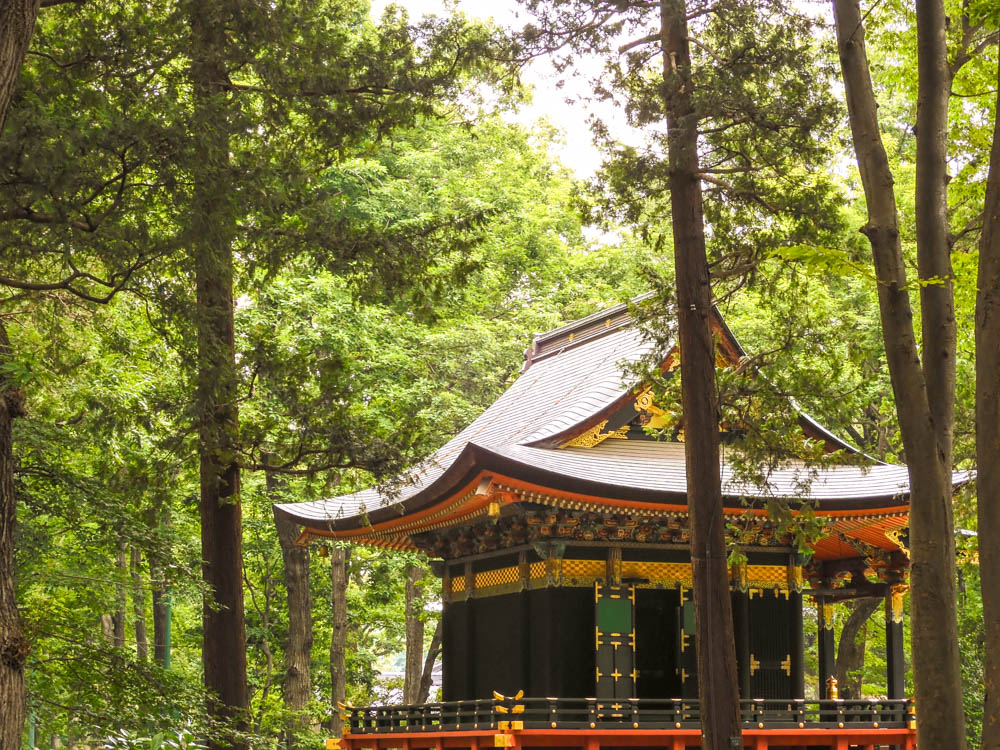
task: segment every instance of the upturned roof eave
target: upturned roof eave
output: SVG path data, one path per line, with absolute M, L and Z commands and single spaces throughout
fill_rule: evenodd
M 453 495 L 480 475 L 493 472 L 500 480 L 507 478 L 559 492 L 591 497 L 662 504 L 668 506 L 686 505 L 686 493 L 641 486 L 613 484 L 566 474 L 519 460 L 474 443 L 468 443 L 456 460 L 441 476 L 405 500 L 371 509 L 362 514 L 323 520 L 295 513 L 296 504 L 275 505 L 276 510 L 286 517 L 309 528 L 330 531 L 345 531 L 356 530 L 420 512 Z M 821 499 L 816 501 L 816 512 L 820 514 L 834 514 L 846 512 L 868 513 L 909 506 L 909 488 L 904 491 L 886 492 L 845 499 Z M 766 494 L 737 493 L 724 490 L 723 497 L 727 508 L 762 506 L 769 498 Z M 957 489 L 972 479 L 971 472 L 954 472 L 952 485 Z

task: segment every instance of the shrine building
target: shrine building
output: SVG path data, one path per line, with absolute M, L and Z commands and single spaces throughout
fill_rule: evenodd
M 534 338 L 519 378 L 478 419 L 412 471 L 388 500 L 375 488 L 327 500 L 277 506 L 304 528 L 302 542 L 324 539 L 426 553 L 443 583 L 443 685 L 440 703 L 344 708 L 346 730 L 339 746 L 353 750 L 477 748 L 700 748 L 700 732 L 683 430 L 673 430 L 673 440 L 653 440 L 648 431 L 668 423 L 670 415 L 655 403 L 652 390 L 628 375 L 627 365 L 653 353 L 653 346 L 633 322 L 627 305 L 617 305 Z M 906 696 L 903 642 L 903 600 L 908 578 L 908 479 L 906 466 L 850 462 L 818 470 L 789 459 L 770 473 L 766 488 L 740 482 L 723 461 L 723 504 L 747 560 L 731 569 L 731 589 L 745 747 L 757 749 L 915 748 L 914 706 Z M 873 595 L 884 599 L 887 667 L 884 694 L 879 699 L 841 700 L 828 682 L 835 668 L 832 602 Z M 802 558 L 763 509 L 769 497 L 785 500 L 794 508 L 806 501 L 825 525 L 809 559 Z M 805 697 L 803 601 L 817 614 L 819 697 Z M 713 319 L 721 365 L 737 365 L 746 354 L 716 310 Z M 857 450 L 804 414 L 798 418 L 804 438 L 857 457 Z M 677 351 L 662 352 L 663 371 L 672 369 Z M 963 472 L 954 476 L 956 486 L 969 479 Z

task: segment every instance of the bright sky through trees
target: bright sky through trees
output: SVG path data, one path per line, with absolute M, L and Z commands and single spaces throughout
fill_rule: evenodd
M 595 59 L 578 59 L 578 77 L 567 79 L 563 88 L 558 86 L 559 77 L 546 56 L 532 62 L 524 71 L 523 80 L 533 88 L 533 99 L 512 118 L 524 124 L 531 124 L 545 117 L 565 133 L 565 146 L 557 151 L 562 162 L 584 178 L 592 176 L 601 164 L 601 155 L 593 145 L 588 120 L 590 114 L 597 111 L 624 140 L 629 130 L 622 113 L 606 103 L 578 101 L 571 103 L 566 100 L 586 96 L 591 89 L 586 81 L 600 73 L 600 62 Z M 515 0 L 372 0 L 372 16 L 378 18 L 391 3 L 403 7 L 415 18 L 428 14 L 435 15 L 446 14 L 452 6 L 471 17 L 492 20 L 505 27 L 519 29 L 528 22 L 529 17 Z

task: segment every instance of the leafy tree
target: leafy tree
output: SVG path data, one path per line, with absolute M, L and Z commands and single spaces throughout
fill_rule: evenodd
M 920 298 L 922 344 L 918 350 L 913 327 L 896 204 L 892 189 L 893 173 L 883 147 L 868 68 L 861 14 L 856 4 L 834 2 L 839 43 L 855 150 L 870 214 L 865 228 L 874 256 L 886 349 L 901 432 L 911 476 L 911 541 L 913 553 L 913 611 L 914 674 L 917 700 L 940 706 L 940 714 L 917 725 L 920 741 L 934 745 L 962 747 L 965 741 L 955 610 L 955 569 L 951 480 L 955 410 L 956 335 L 951 244 L 958 238 L 950 230 L 947 196 L 948 112 L 953 79 L 974 53 L 982 50 L 982 27 L 962 11 L 957 53 L 948 61 L 946 8 L 940 3 L 917 6 L 916 42 L 918 77 L 914 218 Z
M 331 154 L 391 131 L 461 90 L 465 76 L 486 74 L 490 33 L 457 19 L 411 27 L 403 15 L 387 16 L 379 28 L 366 22 L 366 5 L 306 2 L 280 7 L 234 2 L 207 6 L 197 3 L 163 6 L 137 13 L 131 4 L 61 9 L 38 38 L 38 49 L 7 149 L 10 158 L 6 218 L 13 228 L 3 252 L 21 263 L 20 273 L 4 281 L 10 287 L 34 291 L 69 287 L 95 300 L 124 287 L 140 267 L 169 255 L 172 273 L 147 290 L 194 331 L 192 418 L 199 428 L 204 569 L 206 583 L 204 671 L 219 717 L 241 722 L 247 704 L 240 564 L 238 378 L 234 357 L 233 306 L 234 254 L 274 268 L 301 250 L 306 237 L 336 237 L 311 249 L 331 265 L 360 270 L 394 247 L 397 263 L 382 268 L 384 279 L 398 285 L 407 270 L 420 270 L 426 227 L 413 227 L 391 239 L 354 226 L 344 232 L 316 231 L 324 214 L 306 210 L 332 198 L 312 181 L 317 164 L 329 163 Z M 74 120 L 62 142 L 50 137 L 66 120 Z M 26 240 L 39 248 L 29 255 L 20 251 Z M 327 65 L 337 59 L 355 61 L 351 67 Z M 92 127 L 76 127 L 81 110 Z M 89 157 L 75 162 L 69 154 L 82 153 Z M 58 280 L 25 281 L 33 276 Z M 133 258 L 124 268 L 118 258 Z
M 665 213 L 654 196 L 668 192 L 676 277 L 676 306 L 692 535 L 699 686 L 706 746 L 715 748 L 739 741 L 740 725 L 735 649 L 731 621 L 719 465 L 719 431 L 714 349 L 710 327 L 713 280 L 746 276 L 776 243 L 797 243 L 816 236 L 815 225 L 831 221 L 820 200 L 830 189 L 807 165 L 823 151 L 808 131 L 824 127 L 831 110 L 808 32 L 809 22 L 778 3 L 726 3 L 724 7 L 679 1 L 594 3 L 527 0 L 541 27 L 526 29 L 527 41 L 552 51 L 597 52 L 605 63 L 607 75 L 594 85 L 597 96 L 613 100 L 619 92 L 630 122 L 648 133 L 645 149 L 619 148 L 605 171 L 607 184 L 624 217 L 642 223 L 648 233 L 662 234 Z M 712 233 L 712 265 L 706 240 L 706 225 Z M 572 56 L 563 53 L 558 64 L 569 66 Z M 597 123 L 597 135 L 606 138 L 608 130 Z

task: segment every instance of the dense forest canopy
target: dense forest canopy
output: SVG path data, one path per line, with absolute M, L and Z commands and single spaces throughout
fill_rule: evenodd
M 164 741 L 225 747 L 308 747 L 338 724 L 337 701 L 365 705 L 401 696 L 426 699 L 436 649 L 440 583 L 421 556 L 333 545 L 295 547 L 296 530 L 276 526 L 273 503 L 323 498 L 390 481 L 459 431 L 514 382 L 533 334 L 654 290 L 642 317 L 652 336 L 664 337 L 664 312 L 676 299 L 663 82 L 641 39 L 652 3 L 522 0 L 532 23 L 510 30 L 460 12 L 420 19 L 393 5 L 373 19 L 367 0 L 297 0 L 289 2 L 16 2 L 27 24 L 0 23 L 10 77 L 0 96 L 0 483 L 0 631 L 6 672 L 0 682 L 0 744 L 16 730 L 24 746 L 157 747 Z M 797 406 L 877 460 L 904 463 L 907 457 L 884 342 L 872 247 L 858 231 L 870 210 L 853 150 L 832 11 L 826 6 L 726 2 L 729 14 L 692 13 L 693 32 L 714 41 L 691 46 L 700 111 L 707 258 L 720 310 L 751 356 L 742 372 L 717 372 L 720 414 L 753 427 L 731 459 L 748 476 L 791 448 Z M 861 5 L 879 125 L 896 196 L 900 253 L 910 273 L 918 341 L 924 288 L 954 288 L 954 468 L 976 465 L 976 314 L 985 308 L 982 263 L 1000 240 L 997 176 L 998 15 L 992 2 L 947 2 L 947 225 L 951 276 L 914 281 L 918 264 L 917 26 L 912 5 L 892 0 Z M 546 64 L 567 76 L 588 57 L 588 96 L 619 106 L 644 142 L 624 144 L 599 116 L 592 123 L 604 167 L 586 180 L 558 161 L 559 123 L 520 124 L 512 115 L 532 94 L 520 85 L 523 66 Z M 976 493 L 972 488 L 956 496 L 958 619 L 966 734 L 971 747 L 983 738 L 987 650 L 978 559 Z M 841 684 L 856 696 L 878 694 L 885 669 L 884 634 L 864 601 L 836 608 Z M 246 634 L 227 645 L 245 659 L 245 678 L 218 640 L 236 626 Z M 807 659 L 816 660 L 815 627 L 806 635 Z

